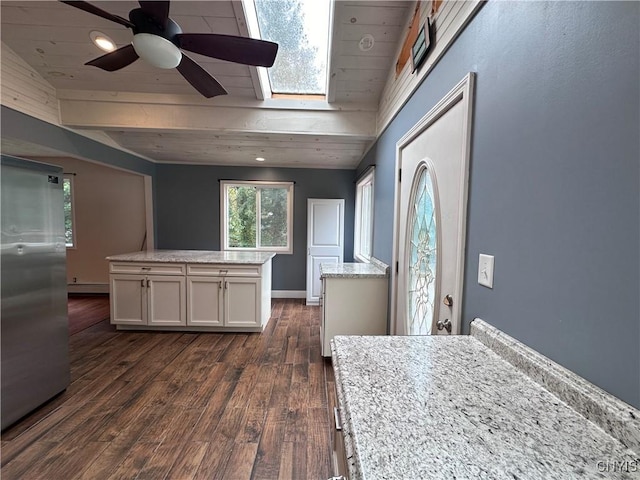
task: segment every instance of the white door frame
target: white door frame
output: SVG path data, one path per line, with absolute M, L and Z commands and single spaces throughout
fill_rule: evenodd
M 463 134 L 463 173 L 460 179 L 460 202 L 463 212 L 458 225 L 459 247 L 456 264 L 456 283 L 454 291 L 454 314 L 451 320 L 452 324 L 452 334 L 459 334 L 461 329 L 461 303 L 463 291 L 467 206 L 469 167 L 469 160 L 471 152 L 471 135 L 473 98 L 475 73 L 470 72 L 399 140 L 396 145 L 394 216 L 393 250 L 391 276 L 391 303 L 390 307 L 391 319 L 391 334 L 398 334 L 397 304 L 398 282 L 396 267 L 399 261 L 399 255 L 400 189 L 400 166 L 402 162 L 402 150 L 452 107 L 462 101 L 466 110 L 464 117 Z

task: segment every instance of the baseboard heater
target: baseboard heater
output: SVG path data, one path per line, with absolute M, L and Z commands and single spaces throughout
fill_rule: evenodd
M 109 293 L 109 284 L 93 283 L 72 283 L 68 285 L 68 293 L 85 293 L 89 294 L 94 293 Z

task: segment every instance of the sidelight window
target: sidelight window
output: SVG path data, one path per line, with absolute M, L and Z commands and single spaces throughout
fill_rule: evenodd
M 358 260 L 364 262 L 369 262 L 372 255 L 372 248 L 373 226 L 374 176 L 375 172 L 373 167 L 368 173 L 357 182 L 356 193 L 356 201 L 354 247 L 354 257 Z

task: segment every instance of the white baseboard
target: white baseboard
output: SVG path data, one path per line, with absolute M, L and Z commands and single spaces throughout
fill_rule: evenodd
M 109 284 L 68 284 L 68 293 L 109 293 Z M 271 293 L 272 298 L 306 298 L 306 291 L 284 290 L 273 290 Z
M 68 293 L 109 293 L 109 284 L 99 284 L 95 283 L 89 284 L 82 284 L 77 283 L 73 284 L 68 284 Z
M 271 294 L 272 298 L 306 298 L 306 291 L 281 290 L 272 290 Z

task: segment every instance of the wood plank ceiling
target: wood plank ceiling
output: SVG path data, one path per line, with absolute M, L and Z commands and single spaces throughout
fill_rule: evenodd
M 338 0 L 335 5 L 330 64 L 329 101 L 261 100 L 257 69 L 194 54 L 190 55 L 227 88 L 229 96 L 210 99 L 201 98 L 175 69 L 161 70 L 139 61 L 117 72 L 106 72 L 83 64 L 102 54 L 89 40 L 90 31 L 97 30 L 109 35 L 119 47 L 131 42 L 131 30 L 55 1 L 2 1 L 1 6 L 1 41 L 56 89 L 62 126 L 103 131 L 124 149 L 135 152 L 156 162 L 334 168 L 354 168 L 376 136 L 375 116 L 380 96 L 400 45 L 413 2 Z M 241 3 L 229 1 L 176 1 L 171 4 L 171 17 L 187 32 L 247 35 L 246 20 Z M 127 18 L 129 10 L 138 7 L 134 1 L 98 1 L 92 3 L 109 12 Z M 374 47 L 367 51 L 359 49 L 359 42 L 366 33 L 374 37 Z M 256 164 L 256 156 L 267 157 L 267 162 Z

